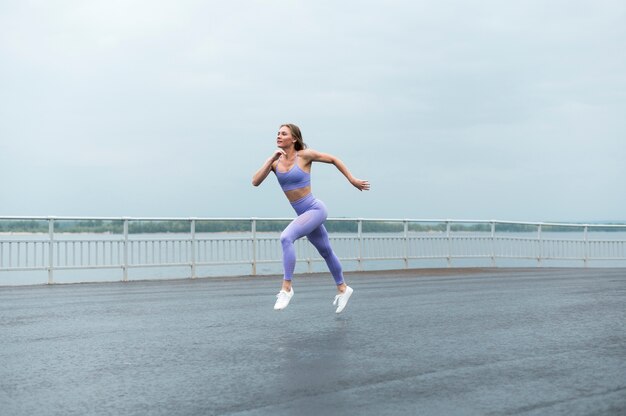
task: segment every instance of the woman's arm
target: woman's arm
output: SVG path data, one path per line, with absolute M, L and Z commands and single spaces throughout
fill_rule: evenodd
M 301 152 L 301 155 L 311 162 L 314 161 L 333 164 L 348 180 L 351 184 L 361 191 L 370 189 L 370 185 L 368 181 L 355 178 L 344 163 L 334 155 L 318 152 L 312 149 L 307 149 Z
M 253 175 L 252 182 L 253 186 L 259 186 L 265 179 L 268 176 L 272 169 L 273 164 L 280 156 L 286 153 L 281 149 L 277 149 L 271 157 L 267 159 L 258 171 Z

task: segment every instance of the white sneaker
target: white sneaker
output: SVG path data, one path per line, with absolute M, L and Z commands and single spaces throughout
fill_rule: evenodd
M 338 306 L 336 310 L 336 313 L 341 313 L 347 305 L 348 301 L 351 296 L 353 292 L 353 290 L 351 287 L 347 286 L 345 292 L 337 295 L 335 297 L 333 304 L 334 305 Z
M 287 307 L 290 301 L 294 294 L 293 288 L 291 288 L 289 293 L 284 290 L 282 290 L 276 295 L 277 299 L 277 300 L 274 306 L 274 310 L 281 310 Z

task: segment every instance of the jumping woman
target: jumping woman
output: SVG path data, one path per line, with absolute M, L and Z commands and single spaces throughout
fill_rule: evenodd
M 283 124 L 279 129 L 277 139 L 277 148 L 254 175 L 252 181 L 253 186 L 259 186 L 273 170 L 282 189 L 298 216 L 285 228 L 280 237 L 283 251 L 284 278 L 274 306 L 274 310 L 281 310 L 287 307 L 294 294 L 292 286 L 292 279 L 295 268 L 296 258 L 294 242 L 305 235 L 324 259 L 335 281 L 339 293 L 335 297 L 333 304 L 337 306 L 336 313 L 342 312 L 354 290 L 344 282 L 342 267 L 330 244 L 328 234 L 323 224 L 327 217 L 327 209 L 324 203 L 311 194 L 310 173 L 313 162 L 331 163 L 344 175 L 353 186 L 362 191 L 371 189 L 368 181 L 355 178 L 340 159 L 332 155 L 318 152 L 308 148 L 304 142 L 299 127 L 293 124 Z

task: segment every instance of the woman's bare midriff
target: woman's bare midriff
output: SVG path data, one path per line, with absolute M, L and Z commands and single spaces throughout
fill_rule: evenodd
M 285 194 L 290 202 L 294 202 L 306 196 L 311 193 L 311 186 L 306 186 L 306 187 L 285 191 Z

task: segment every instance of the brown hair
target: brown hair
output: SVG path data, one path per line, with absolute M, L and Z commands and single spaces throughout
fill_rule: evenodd
M 304 142 L 302 136 L 301 130 L 298 126 L 294 124 L 286 123 L 287 124 L 283 124 L 279 127 L 287 127 L 291 130 L 292 136 L 297 140 L 294 144 L 295 150 L 298 151 L 305 149 L 308 147 Z

